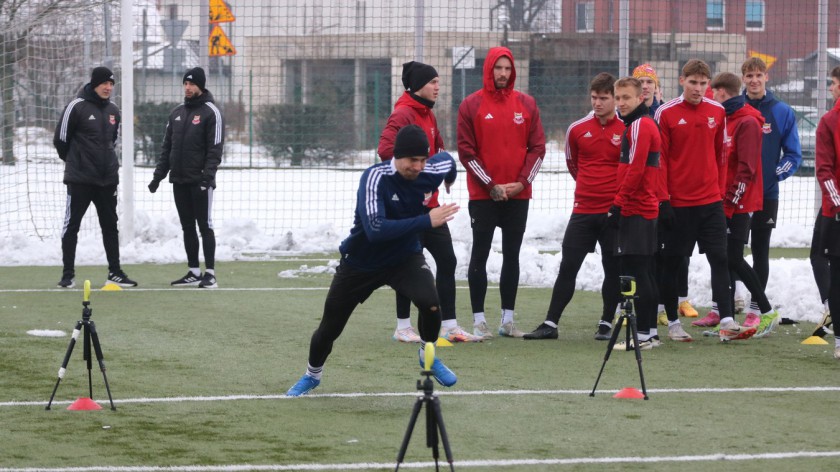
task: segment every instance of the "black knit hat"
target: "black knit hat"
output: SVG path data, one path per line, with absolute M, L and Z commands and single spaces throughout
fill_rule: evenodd
M 428 157 L 429 153 L 429 142 L 426 134 L 417 124 L 411 124 L 399 130 L 396 136 L 393 150 L 394 158 L 411 157 L 415 157 L 419 156 Z
M 204 70 L 200 67 L 196 67 L 187 71 L 182 80 L 182 84 L 188 81 L 196 85 L 203 91 L 205 91 L 206 79 Z
M 438 75 L 437 71 L 432 66 L 414 61 L 412 61 L 407 63 L 403 64 L 402 81 L 405 89 L 411 92 L 416 92 L 422 88 Z
M 95 88 L 104 82 L 109 81 L 113 84 L 115 84 L 115 79 L 113 73 L 109 68 L 102 66 L 93 69 L 91 75 L 90 83 L 92 88 Z

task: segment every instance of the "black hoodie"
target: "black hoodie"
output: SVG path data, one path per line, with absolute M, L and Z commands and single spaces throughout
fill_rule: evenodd
M 59 156 L 65 163 L 64 184 L 72 183 L 102 186 L 118 185 L 119 181 L 119 164 L 115 150 L 121 119 L 119 108 L 108 99 L 101 99 L 89 83 L 82 88 L 77 97 L 67 105 L 62 113 L 55 131 L 54 144 Z

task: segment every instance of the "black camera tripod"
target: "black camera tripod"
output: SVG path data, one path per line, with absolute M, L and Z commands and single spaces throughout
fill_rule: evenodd
M 84 331 L 83 340 L 83 358 L 86 362 L 88 371 L 89 389 L 90 398 L 93 399 L 92 388 L 92 370 L 91 345 L 92 345 L 103 376 L 106 389 L 110 402 L 111 410 L 116 410 L 111 394 L 106 373 L 103 355 L 95 325 L 91 319 L 92 311 L 89 300 L 90 294 L 90 281 L 86 280 L 84 284 L 84 294 L 83 303 L 82 320 L 77 321 L 68 347 L 61 366 L 58 373 L 58 378 L 48 403 L 45 409 L 50 410 L 54 398 L 60 383 L 64 375 L 78 337 L 81 331 Z
M 642 390 L 645 400 L 649 400 L 646 390 L 642 366 L 642 358 L 639 344 L 636 320 L 634 309 L 634 301 L 638 298 L 635 294 L 636 290 L 635 278 L 628 276 L 621 276 L 621 291 L 623 299 L 622 304 L 622 312 L 615 324 L 611 337 L 609 341 L 602 365 L 595 383 L 589 396 L 594 398 L 595 392 L 606 364 L 609 359 L 623 325 L 626 319 L 628 328 L 625 332 L 625 342 L 626 350 L 630 350 L 631 340 L 638 366 Z
M 433 457 L 435 462 L 435 471 L 439 470 L 438 461 L 439 457 L 438 434 L 443 445 L 447 461 L 451 471 L 454 471 L 453 459 L 445 428 L 441 411 L 439 398 L 434 393 L 434 384 L 431 379 L 432 373 L 430 369 L 434 356 L 434 343 L 426 343 L 426 356 L 425 369 L 420 373 L 426 376 L 425 381 L 417 380 L 417 390 L 422 390 L 424 395 L 418 396 L 414 405 L 408 426 L 397 457 L 395 472 L 399 470 L 400 464 L 403 462 L 410 439 L 421 409 L 424 404 L 426 405 L 426 439 L 427 447 L 432 448 Z

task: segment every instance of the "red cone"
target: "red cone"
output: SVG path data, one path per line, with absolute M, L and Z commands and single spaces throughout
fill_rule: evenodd
M 644 394 L 637 389 L 628 387 L 621 390 L 614 395 L 613 398 L 626 399 L 644 399 Z
M 67 410 L 78 411 L 101 410 L 103 408 L 90 398 L 78 398 L 78 399 L 69 406 L 68 406 Z

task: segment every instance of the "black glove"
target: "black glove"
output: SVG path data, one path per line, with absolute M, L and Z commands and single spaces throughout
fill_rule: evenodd
M 619 227 L 619 223 L 621 216 L 621 207 L 616 205 L 612 205 L 607 214 L 607 225 L 611 227 L 617 228 Z
M 151 193 L 155 193 L 159 186 L 160 182 L 161 181 L 157 180 L 154 179 L 149 183 L 148 188 Z
M 661 201 L 659 205 L 659 214 L 658 219 L 659 225 L 666 229 L 670 229 L 673 227 L 675 216 L 673 209 L 671 206 L 670 201 Z

